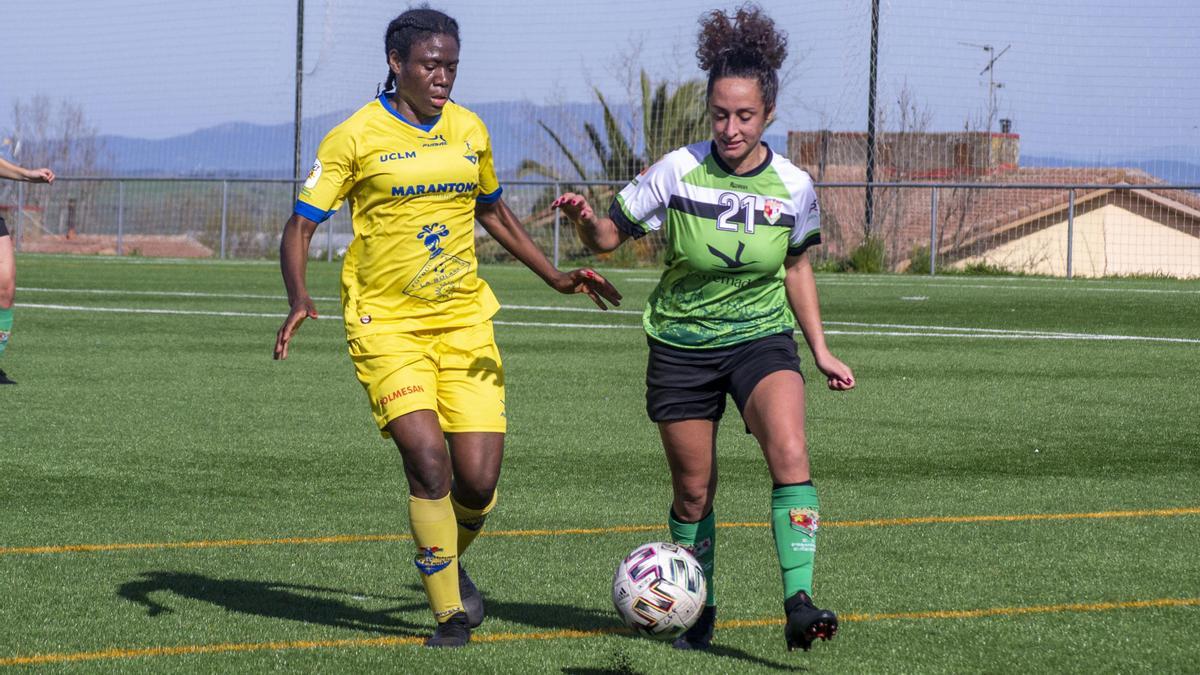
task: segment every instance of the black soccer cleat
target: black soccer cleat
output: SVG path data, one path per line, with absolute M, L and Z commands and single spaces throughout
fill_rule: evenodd
M 465 612 L 457 612 L 444 622 L 438 624 L 433 635 L 423 644 L 427 647 L 453 648 L 466 646 L 470 642 L 471 632 Z
M 459 562 L 459 582 L 460 598 L 468 619 L 467 626 L 472 629 L 479 627 L 485 618 L 485 609 L 482 595 Z
M 672 643 L 673 648 L 681 650 L 708 650 L 711 646 L 714 629 L 716 607 L 706 605 L 703 609 L 695 624 Z
M 0 369 L 0 385 L 12 384 L 16 385 L 16 382 L 8 378 L 8 377 L 4 371 Z
M 790 652 L 798 648 L 808 651 L 817 639 L 831 640 L 837 632 L 838 620 L 834 612 L 817 608 L 813 604 L 807 592 L 799 591 L 784 602 L 784 606 L 787 619 L 785 627 L 785 638 Z

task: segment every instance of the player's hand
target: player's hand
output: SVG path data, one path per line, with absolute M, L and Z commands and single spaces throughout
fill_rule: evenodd
M 560 209 L 573 224 L 590 223 L 596 215 L 584 196 L 575 193 L 567 192 L 561 195 L 552 202 L 550 207 Z
M 827 378 L 828 388 L 837 391 L 846 391 L 854 388 L 856 384 L 855 378 L 850 368 L 831 354 L 827 352 L 815 358 L 817 367 Z
M 606 300 L 614 306 L 619 306 L 622 296 L 613 285 L 602 276 L 590 269 L 584 268 L 560 274 L 551 284 L 555 289 L 564 294 L 583 293 L 589 296 L 601 310 L 607 310 Z
M 26 176 L 29 182 L 42 183 L 52 183 L 55 178 L 54 172 L 48 168 L 42 168 L 38 169 L 32 169 L 27 171 Z
M 311 297 L 303 296 L 292 306 L 288 316 L 278 331 L 274 351 L 274 360 L 286 359 L 288 354 L 288 347 L 291 340 L 305 319 L 310 318 L 316 319 L 318 316 L 317 311 Z

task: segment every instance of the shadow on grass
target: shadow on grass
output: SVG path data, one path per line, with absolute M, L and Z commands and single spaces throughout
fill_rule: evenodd
M 428 606 L 421 584 L 407 584 L 408 594 L 403 597 L 377 595 L 344 589 L 255 580 L 216 578 L 194 573 L 174 571 L 151 571 L 141 573 L 141 578 L 121 584 L 116 593 L 120 597 L 145 607 L 149 617 L 173 612 L 164 594 L 210 603 L 231 612 L 386 634 L 412 635 L 429 634 L 433 625 L 432 617 L 416 624 L 396 618 L 397 614 L 417 612 L 427 617 Z M 560 605 L 498 601 L 485 596 L 488 617 L 542 629 L 592 630 L 618 626 L 612 613 Z M 375 610 L 363 608 L 358 603 L 364 600 L 381 600 L 395 605 Z
M 216 578 L 194 573 L 174 571 L 151 571 L 141 573 L 140 578 L 120 585 L 116 593 L 119 597 L 144 607 L 149 617 L 173 612 L 163 594 L 209 603 L 230 612 L 322 625 L 380 634 L 409 636 L 426 635 L 432 630 L 432 618 L 415 623 L 397 619 L 396 614 L 418 612 L 425 619 L 428 606 L 420 584 L 407 584 L 404 598 L 328 587 L 253 580 Z M 629 631 L 617 630 L 620 624 L 612 612 L 564 605 L 499 601 L 485 595 L 488 617 L 543 630 L 598 630 L 640 641 Z M 797 668 L 751 655 L 739 649 L 717 644 L 707 653 L 715 658 L 712 667 L 720 669 L 725 658 L 776 670 L 793 670 Z M 563 668 L 564 673 L 629 674 L 637 672 L 622 653 L 618 651 L 611 668 Z M 367 600 L 384 602 L 390 606 L 375 610 L 363 608 L 357 604 Z
M 123 584 L 117 590 L 118 596 L 145 607 L 150 617 L 174 611 L 170 607 L 153 598 L 151 594 L 170 593 L 180 597 L 207 602 L 233 612 L 386 634 L 417 635 L 429 633 L 431 626 L 411 623 L 395 618 L 394 613 L 419 610 L 427 606 L 423 597 L 416 604 L 407 599 L 358 593 L 341 589 L 274 582 L 215 578 L 193 573 L 164 571 L 142 572 L 141 579 Z M 390 601 L 404 603 L 387 609 L 369 610 L 344 601 L 338 597 Z
M 706 652 L 690 652 L 702 658 L 711 660 L 703 669 L 714 672 L 735 672 L 750 665 L 777 671 L 807 671 L 805 667 L 777 662 L 749 654 L 739 649 L 726 646 L 716 645 Z M 644 672 L 636 669 L 628 655 L 618 650 L 613 656 L 611 662 L 605 667 L 565 667 L 560 671 L 565 675 L 640 675 Z M 698 665 L 698 661 L 687 661 L 688 667 Z M 662 649 L 674 649 L 668 645 L 663 644 Z M 728 659 L 742 663 L 735 664 L 723 660 Z M 680 654 L 681 659 L 690 658 Z

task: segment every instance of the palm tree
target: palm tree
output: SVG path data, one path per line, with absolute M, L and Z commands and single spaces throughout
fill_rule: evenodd
M 600 167 L 599 173 L 590 173 L 580 159 L 563 141 L 560 135 L 542 121 L 538 122 L 566 158 L 580 181 L 598 180 L 621 181 L 629 180 L 669 151 L 706 136 L 709 128 L 704 97 L 705 88 L 703 80 L 687 80 L 671 90 L 667 81 L 652 88 L 649 76 L 642 70 L 641 77 L 643 145 L 641 154 L 635 150 L 636 143 L 626 137 L 605 98 L 598 88 L 594 90 L 603 112 L 604 135 L 590 122 L 584 124 L 584 130 Z M 524 159 L 519 166 L 519 176 L 534 174 L 559 182 L 571 181 L 553 167 L 532 159 Z

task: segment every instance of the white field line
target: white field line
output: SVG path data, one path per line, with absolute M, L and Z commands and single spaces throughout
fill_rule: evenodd
M 1001 283 L 966 283 L 925 279 L 874 281 L 864 280 L 860 281 L 831 279 L 823 276 L 817 276 L 818 287 L 831 286 L 864 287 L 919 287 L 923 289 L 951 288 L 964 289 L 1007 290 L 1027 291 L 1028 290 L 1082 292 L 1132 293 L 1139 294 L 1169 294 L 1200 295 L 1200 289 L 1159 289 L 1108 287 L 1076 285 L 1049 285 L 1056 280 L 1045 280 L 1047 285 L 1036 285 L 1032 280 L 1026 285 L 1005 285 Z M 631 277 L 619 280 L 623 282 L 642 283 L 657 283 L 659 278 Z M 1016 280 L 1009 278 L 1004 280 L 1010 283 Z
M 72 288 L 18 287 L 17 292 L 78 294 L 101 295 L 154 297 L 175 297 L 225 299 L 259 299 L 274 300 L 286 303 L 286 296 L 278 294 L 221 293 L 217 292 L 173 291 L 153 291 L 118 289 Z M 340 302 L 340 298 L 323 296 L 312 298 L 317 301 L 335 301 Z
M 1193 344 L 1200 344 L 1200 339 L 1082 333 L 1033 331 L 1014 329 L 999 329 L 843 322 L 829 321 L 825 325 L 870 328 L 899 328 L 904 330 L 883 331 L 869 330 L 861 331 L 827 330 L 828 335 L 846 335 L 900 337 L 934 337 L 1111 341 L 1136 341 Z M 16 303 L 20 308 L 90 312 L 135 314 L 283 319 L 286 315 L 282 313 L 115 307 L 105 307 L 28 303 Z M 641 324 L 605 324 L 517 321 L 495 320 L 496 325 L 535 327 L 598 329 L 642 329 Z M 321 315 L 320 320 L 342 320 L 341 315 Z
M 286 296 L 273 294 L 226 293 L 181 291 L 156 291 L 104 289 L 22 287 L 17 292 L 78 294 L 151 297 L 169 297 L 215 299 L 255 299 L 272 300 L 286 303 Z M 543 306 L 504 304 L 503 309 L 538 311 L 577 312 L 588 312 L 642 316 L 642 310 L 624 310 L 613 308 L 602 310 L 593 307 Z M 312 299 L 319 302 L 341 302 L 340 297 L 318 296 Z
M 866 281 L 832 280 L 826 279 L 818 279 L 818 286 L 877 287 L 917 286 L 927 289 L 945 288 L 1026 291 L 1031 290 L 1077 292 L 1096 292 L 1150 294 L 1171 294 L 1200 295 L 1200 289 L 1156 289 L 1063 285 L 1053 286 L 985 284 L 979 283 L 971 284 L 963 283 L 924 281 L 919 280 L 878 282 Z

